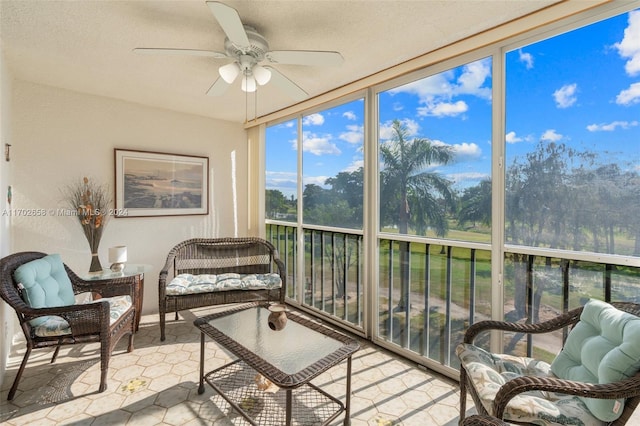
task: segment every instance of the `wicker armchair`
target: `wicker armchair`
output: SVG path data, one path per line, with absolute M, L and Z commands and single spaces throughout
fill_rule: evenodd
M 175 311 L 175 320 L 178 320 L 178 312 L 187 309 L 241 302 L 262 301 L 277 301 L 283 304 L 286 293 L 286 280 L 284 263 L 280 259 L 276 248 L 268 241 L 255 237 L 241 237 L 239 238 L 221 238 L 209 239 L 199 238 L 183 241 L 172 248 L 167 257 L 166 263 L 159 275 L 159 306 L 161 341 L 165 340 L 166 313 Z M 280 288 L 248 289 L 240 289 L 179 294 L 167 294 L 167 286 L 178 274 L 222 274 L 226 273 L 249 274 L 266 274 L 273 272 L 280 276 L 281 284 Z
M 466 418 L 461 422 L 461 426 L 509 426 L 509 423 L 504 422 L 504 421 L 494 417 L 486 415 L 473 415 Z
M 531 375 L 523 375 L 507 381 L 500 388 L 493 400 L 493 413 L 487 412 L 476 390 L 468 372 L 462 365 L 460 371 L 460 424 L 501 424 L 495 423 L 464 423 L 466 408 L 466 395 L 468 390 L 471 395 L 478 413 L 486 419 L 473 419 L 474 422 L 485 421 L 493 416 L 499 419 L 503 419 L 507 405 L 514 398 L 526 392 L 539 391 L 590 398 L 603 399 L 615 399 L 626 398 L 621 416 L 616 420 L 605 424 L 616 425 L 622 425 L 626 424 L 640 401 L 640 373 L 627 379 L 616 382 L 604 384 L 594 384 L 577 381 L 560 379 L 554 376 L 538 377 Z M 475 339 L 480 333 L 491 330 L 500 330 L 510 332 L 526 334 L 537 334 L 549 332 L 567 327 L 572 328 L 579 322 L 584 307 L 580 307 L 547 321 L 535 324 L 516 323 L 499 321 L 481 321 L 472 325 L 465 333 L 463 344 L 473 344 Z M 632 314 L 640 317 L 640 304 L 621 302 L 615 302 L 610 304 L 618 309 Z M 530 424 L 507 419 L 508 423 L 519 424 Z M 528 359 L 529 365 L 535 364 L 535 360 Z M 498 354 L 491 354 L 497 359 L 502 356 Z
M 94 342 L 100 342 L 101 379 L 98 392 L 104 391 L 107 387 L 107 373 L 110 356 L 117 342 L 125 335 L 129 335 L 127 352 L 133 351 L 133 343 L 135 308 L 131 307 L 110 325 L 110 304 L 104 300 L 91 303 L 44 308 L 32 308 L 23 300 L 20 287 L 14 278 L 14 272 L 18 267 L 31 261 L 45 257 L 47 254 L 36 252 L 19 252 L 0 259 L 0 297 L 15 310 L 27 344 L 26 351 L 12 386 L 8 394 L 8 400 L 12 400 L 16 392 L 21 377 L 25 368 L 32 349 L 55 347 L 51 362 L 55 361 L 61 346 Z M 133 299 L 131 278 L 110 279 L 107 284 L 104 280 L 85 281 L 64 265 L 75 295 L 88 292 L 105 297 L 120 295 L 130 295 Z M 37 335 L 30 322 L 35 318 L 52 316 L 61 317 L 69 324 L 70 334 L 63 334 L 43 336 Z

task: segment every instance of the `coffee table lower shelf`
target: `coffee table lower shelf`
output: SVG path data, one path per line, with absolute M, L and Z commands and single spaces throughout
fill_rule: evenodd
M 206 374 L 203 379 L 252 425 L 268 425 L 281 426 L 286 424 L 287 410 L 287 393 L 291 393 L 291 425 L 327 425 L 344 411 L 343 403 L 309 382 L 293 389 L 280 389 L 276 392 L 263 391 L 258 388 L 255 378 L 258 373 L 241 360 L 237 360 Z M 205 391 L 201 388 L 199 394 Z

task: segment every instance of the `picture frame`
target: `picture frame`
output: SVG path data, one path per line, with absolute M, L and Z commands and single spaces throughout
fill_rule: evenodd
M 208 157 L 114 148 L 115 168 L 115 203 L 114 216 L 119 218 L 130 217 L 205 215 L 209 213 L 208 185 L 209 175 Z

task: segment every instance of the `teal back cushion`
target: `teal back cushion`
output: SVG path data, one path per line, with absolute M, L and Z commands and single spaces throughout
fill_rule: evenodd
M 16 282 L 21 284 L 23 298 L 28 305 L 35 308 L 66 306 L 75 304 L 75 298 L 71 282 L 67 274 L 62 261 L 58 254 L 51 254 L 39 259 L 34 260 L 24 264 L 17 268 L 14 273 L 14 278 Z M 30 322 L 32 326 L 36 326 L 47 320 L 47 317 L 39 317 Z
M 565 379 L 597 384 L 609 383 L 631 377 L 640 370 L 640 318 L 634 315 L 619 310 L 607 303 L 591 299 L 585 306 L 578 323 L 570 333 L 561 352 L 552 363 L 551 370 L 557 377 Z M 595 417 L 606 422 L 615 420 L 621 415 L 624 400 L 607 400 L 588 398 L 581 398 Z

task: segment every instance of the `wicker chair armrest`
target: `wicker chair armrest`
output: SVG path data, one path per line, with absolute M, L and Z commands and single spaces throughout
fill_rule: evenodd
M 166 279 L 169 273 L 169 271 L 173 269 L 173 265 L 175 257 L 175 250 L 172 250 L 169 254 L 164 265 L 159 274 L 160 279 L 164 279 L 166 282 Z
M 161 280 L 165 284 L 168 276 L 168 269 L 164 269 L 160 271 L 159 276 L 159 280 Z
M 75 305 L 69 305 L 52 307 L 34 308 L 27 305 L 23 308 L 21 313 L 24 314 L 26 319 L 29 320 L 45 316 L 61 316 L 67 313 L 76 311 L 80 311 L 85 309 L 92 304 L 77 304 Z
M 100 332 L 105 332 L 109 329 L 110 308 L 109 303 L 105 300 L 91 303 L 42 308 L 33 308 L 29 307 L 23 311 L 25 321 L 27 321 L 45 316 L 56 316 L 64 318 L 69 324 L 73 335 L 86 334 L 96 334 Z
M 508 402 L 514 397 L 521 393 L 531 391 L 545 391 L 598 399 L 611 399 L 628 398 L 640 395 L 640 373 L 630 378 L 615 382 L 604 384 L 594 384 L 570 380 L 548 377 L 521 376 L 508 381 L 499 390 L 494 400 L 494 415 L 502 420 Z
M 69 323 L 72 334 L 76 335 L 95 334 L 99 333 L 104 334 L 108 333 L 110 326 L 110 307 L 108 302 L 104 300 L 99 300 L 92 303 L 77 305 L 73 305 L 85 308 L 72 311 L 61 316 Z
M 280 258 L 277 249 L 274 248 L 272 252 L 272 257 L 273 261 L 277 266 L 278 270 L 278 274 L 279 274 L 282 282 L 281 293 L 281 302 L 284 303 L 284 298 L 287 294 L 286 281 L 286 271 L 284 263 Z
M 509 331 L 528 334 L 535 334 L 546 333 L 576 324 L 579 320 L 582 308 L 577 308 L 550 320 L 533 324 L 491 320 L 484 320 L 473 324 L 466 330 L 463 341 L 467 343 L 471 344 L 479 334 L 486 331 L 495 330 Z

